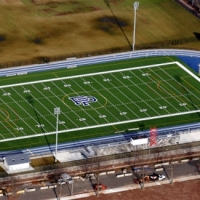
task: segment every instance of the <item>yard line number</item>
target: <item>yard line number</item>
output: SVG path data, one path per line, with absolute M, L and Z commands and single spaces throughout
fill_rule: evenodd
M 19 131 L 23 131 L 25 129 L 22 127 L 17 127 L 16 130 Z
M 147 109 L 141 109 L 138 111 L 143 112 L 147 112 Z
M 163 109 L 167 109 L 167 106 L 161 106 L 158 108 Z
M 42 124 L 39 124 L 35 125 L 36 127 L 41 128 L 39 127 L 44 127 L 46 125 Z
M 128 113 L 126 112 L 120 112 L 120 115 L 126 115 Z
M 64 87 L 71 87 L 71 84 L 65 84 Z
M 51 90 L 51 88 L 49 87 L 44 87 L 43 90 Z
M 3 93 L 3 96 L 10 96 L 12 94 L 10 93 Z

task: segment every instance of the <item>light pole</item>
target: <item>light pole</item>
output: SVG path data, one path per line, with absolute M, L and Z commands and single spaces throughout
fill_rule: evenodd
M 57 162 L 57 150 L 58 136 L 58 117 L 60 113 L 60 109 L 61 108 L 57 107 L 55 108 L 54 109 L 54 114 L 57 115 L 56 128 L 56 141 L 55 154 L 55 162 Z
M 199 76 L 200 74 L 200 62 L 198 66 L 199 67 L 198 72 Z
M 134 8 L 134 21 L 133 34 L 133 42 L 132 49 L 134 52 L 135 44 L 135 36 L 136 22 L 136 10 L 138 10 L 139 6 L 139 2 L 134 2 L 133 6 Z

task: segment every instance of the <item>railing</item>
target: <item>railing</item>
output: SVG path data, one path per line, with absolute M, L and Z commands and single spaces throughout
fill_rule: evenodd
M 53 56 L 48 56 L 40 57 L 33 59 L 25 60 L 21 60 L 12 62 L 0 63 L 0 68 L 7 68 L 19 66 L 31 65 L 36 64 L 36 65 L 41 64 L 43 64 L 51 62 L 65 60 L 68 58 L 74 58 L 72 57 L 81 58 L 103 55 L 117 53 L 123 52 L 130 51 L 132 50 L 130 46 L 122 46 L 114 48 L 104 49 L 88 52 L 80 52 L 68 54 Z M 153 49 L 159 49 L 168 48 L 172 45 L 174 49 L 178 45 L 193 42 L 199 41 L 199 39 L 194 36 L 194 37 L 185 38 L 173 39 L 165 41 L 161 41 L 150 43 L 146 43 L 138 45 L 137 44 L 135 48 L 136 50 Z

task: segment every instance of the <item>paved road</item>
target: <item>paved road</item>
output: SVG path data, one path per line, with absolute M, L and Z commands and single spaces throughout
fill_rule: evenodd
M 23 194 L 19 196 L 18 200 L 58 200 L 60 195 L 60 200 L 65 200 L 79 198 L 89 195 L 95 195 L 93 188 L 93 184 L 97 183 L 97 179 L 85 179 L 84 181 L 80 180 L 75 180 L 73 187 L 73 196 L 70 196 L 72 189 L 71 185 L 67 185 L 59 186 L 54 189 L 48 189 L 40 190 L 40 187 L 35 185 L 24 185 L 20 188 L 36 188 L 36 191 L 31 192 Z M 188 180 L 198 178 L 200 178 L 199 172 L 196 166 L 200 163 L 199 159 L 198 161 L 192 161 L 185 163 L 180 163 L 172 165 L 164 166 L 164 170 L 155 173 L 160 173 L 166 176 L 168 178 L 164 181 L 161 181 L 153 183 L 145 183 L 144 186 L 145 187 L 162 184 L 169 184 L 173 176 L 173 182 Z M 107 190 L 99 192 L 110 193 L 119 191 L 123 191 L 129 189 L 133 189 L 140 188 L 140 185 L 135 184 L 133 180 L 135 176 L 134 172 L 133 175 L 119 178 L 117 178 L 115 174 L 104 175 L 100 176 L 100 183 L 107 185 Z M 150 170 L 145 171 L 146 174 L 154 172 L 154 168 L 150 168 Z M 0 200 L 5 200 L 8 198 L 5 196 L 1 197 L 0 196 Z M 143 173 L 141 170 L 138 174 Z M 121 173 L 120 171 L 117 173 Z

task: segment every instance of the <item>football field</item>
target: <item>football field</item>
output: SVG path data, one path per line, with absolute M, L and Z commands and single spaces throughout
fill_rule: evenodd
M 60 113 L 58 116 L 58 132 L 67 134 L 72 132 L 117 125 L 122 125 L 131 123 L 164 118 L 167 120 L 171 117 L 177 116 L 178 119 L 185 115 L 200 112 L 200 94 L 199 85 L 200 79 L 190 70 L 178 61 L 171 61 L 169 62 L 162 62 L 154 64 L 145 64 L 138 63 L 137 66 L 129 67 L 123 67 L 104 71 L 100 71 L 67 76 L 22 82 L 21 83 L 9 84 L 0 86 L 0 128 L 1 126 L 0 138 L 0 142 L 12 140 L 36 137 L 46 135 L 52 135 L 56 133 L 56 126 L 57 116 L 54 112 L 54 108 L 60 108 Z

